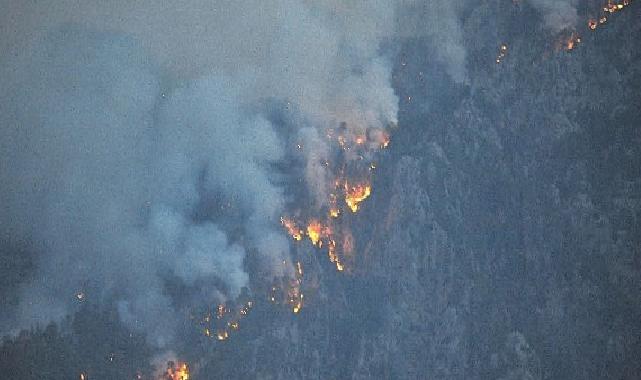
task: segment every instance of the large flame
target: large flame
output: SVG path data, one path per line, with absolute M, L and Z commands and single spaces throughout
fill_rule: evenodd
M 313 245 L 322 245 L 322 242 L 320 241 L 321 237 L 322 229 L 323 228 L 320 222 L 315 220 L 311 222 L 310 222 L 308 226 L 307 227 L 307 235 Z
M 326 137 L 330 143 L 335 143 L 338 153 L 333 153 L 333 162 L 328 158 L 321 158 L 322 165 L 331 184 L 327 190 L 327 198 L 314 210 L 294 210 L 293 214 L 308 216 L 300 220 L 289 217 L 281 217 L 281 224 L 294 241 L 308 240 L 317 249 L 325 250 L 329 260 L 339 272 L 346 269 L 344 258 L 352 255 L 353 241 L 349 232 L 349 223 L 341 222 L 341 218 L 349 218 L 343 214 L 346 209 L 355 215 L 361 208 L 363 203 L 372 193 L 371 176 L 377 165 L 371 160 L 376 151 L 388 147 L 390 143 L 390 134 L 382 128 L 349 127 L 344 122 L 337 128 L 327 129 Z M 277 285 L 273 288 L 269 299 L 275 303 L 279 303 L 281 287 Z M 503 54 L 508 49 L 506 44 L 502 48 Z M 345 238 L 349 235 L 349 243 L 345 244 Z M 294 290 L 293 298 L 299 298 Z M 297 312 L 299 308 L 294 307 L 292 311 Z M 297 149 L 301 150 L 302 146 L 298 144 Z M 313 216 L 325 214 L 325 217 Z
M 345 197 L 345 201 L 349 208 L 353 213 L 357 212 L 359 208 L 359 204 L 369 197 L 371 193 L 371 185 L 368 183 L 355 184 L 351 184 L 346 180 L 344 184 Z

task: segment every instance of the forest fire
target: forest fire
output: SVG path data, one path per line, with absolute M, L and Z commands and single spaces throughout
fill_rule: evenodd
M 499 53 L 496 59 L 496 63 L 498 64 L 501 63 L 507 54 L 508 48 L 507 44 L 504 44 L 504 43 L 500 45 L 499 49 Z
M 271 289 L 271 293 L 269 296 L 269 301 L 274 304 L 279 305 L 286 305 L 291 308 L 291 309 L 294 314 L 298 314 L 302 310 L 304 297 L 303 293 L 301 289 L 303 282 L 303 268 L 302 263 L 296 261 L 294 279 L 287 279 L 284 277 L 277 279 Z
M 292 220 L 282 217 L 281 218 L 281 224 L 285 227 L 289 234 L 294 240 L 298 241 L 302 240 L 302 239 L 304 232 L 300 229 L 297 226 Z
M 346 181 L 344 185 L 345 197 L 345 201 L 348 206 L 353 213 L 357 212 L 359 208 L 359 204 L 369 197 L 371 194 L 371 186 L 368 184 L 363 184 L 351 185 Z
M 349 231 L 349 225 L 342 221 L 347 216 L 342 216 L 347 208 L 354 214 L 360 210 L 362 203 L 372 194 L 371 178 L 372 172 L 377 166 L 372 160 L 372 154 L 378 150 L 388 147 L 390 143 L 390 134 L 382 128 L 365 128 L 350 132 L 344 122 L 338 129 L 331 128 L 327 130 L 326 136 L 328 140 L 335 142 L 341 153 L 336 153 L 331 166 L 328 159 L 321 159 L 331 179 L 329 183 L 326 203 L 317 209 L 326 213 L 326 218 L 310 217 L 306 221 L 297 220 L 287 217 L 281 217 L 281 224 L 294 241 L 301 241 L 306 237 L 315 248 L 326 249 L 329 260 L 339 272 L 346 270 L 344 259 L 345 252 L 343 248 L 348 247 L 350 256 L 354 244 L 350 237 L 350 244 L 336 243 L 337 240 L 343 243 L 345 234 L 352 235 Z M 288 303 L 293 306 L 293 311 L 296 312 L 301 308 L 295 305 L 302 304 L 302 299 L 294 292 Z M 276 286 L 269 297 L 270 301 L 278 304 L 280 287 Z M 295 214 L 306 214 L 297 209 Z M 507 51 L 507 45 L 504 45 L 503 52 Z
M 319 221 L 311 221 L 307 227 L 307 235 L 314 246 L 318 245 L 321 238 L 322 226 Z
M 218 331 L 217 332 L 216 337 L 218 341 L 222 341 L 226 340 L 229 336 L 229 334 L 227 330 L 220 330 Z
M 216 306 L 214 313 L 208 312 L 204 315 L 201 321 L 201 325 L 203 329 L 204 336 L 208 338 L 214 338 L 218 341 L 224 341 L 230 338 L 232 332 L 238 331 L 240 328 L 240 321 L 249 314 L 249 312 L 253 305 L 252 301 L 247 301 L 239 306 L 230 307 L 225 304 L 220 304 Z
M 169 361 L 167 364 L 168 367 L 163 377 L 163 380 L 190 380 L 190 373 L 188 364 L 184 362 L 180 363 L 174 363 L 173 361 Z
M 576 45 L 580 43 L 581 42 L 581 38 L 580 37 L 577 33 L 573 32 L 567 39 L 565 42 L 564 46 L 565 50 L 569 51 L 574 49 Z
M 292 312 L 296 314 L 300 312 L 303 306 L 303 300 L 304 296 L 300 289 L 298 285 L 291 287 L 288 292 L 288 303 L 292 308 Z
M 336 254 L 336 244 L 335 240 L 330 240 L 328 244 L 328 255 L 331 263 L 335 264 L 336 268 L 339 272 L 344 270 L 344 266 L 337 255 Z
M 597 18 L 589 18 L 587 25 L 589 29 L 594 31 L 600 26 L 605 25 L 608 19 L 608 15 L 622 11 L 624 9 L 631 4 L 631 0 L 615 1 L 609 0 L 606 5 L 602 6 L 602 15 Z

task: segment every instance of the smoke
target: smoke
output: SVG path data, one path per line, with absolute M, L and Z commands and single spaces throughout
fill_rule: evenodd
M 242 263 L 247 249 L 258 249 L 269 266 L 287 254 L 287 240 L 273 229 L 283 203 L 282 189 L 270 182 L 269 165 L 281 159 L 282 149 L 271 124 L 258 116 L 242 110 L 232 81 L 207 76 L 163 99 L 157 74 L 135 44 L 126 38 L 69 27 L 48 36 L 34 52 L 11 63 L 3 74 L 2 158 L 7 170 L 2 172 L 3 225 L 7 241 L 29 239 L 32 249 L 41 253 L 35 278 L 22 289 L 23 297 L 15 316 L 19 327 L 59 319 L 73 309 L 74 295 L 81 290 L 89 297 L 117 299 L 123 320 L 147 331 L 160 346 L 171 340 L 174 322 L 173 301 L 163 289 L 169 276 L 176 276 L 188 286 L 210 285 L 216 278 L 216 298 L 237 296 L 249 280 Z M 232 241 L 229 224 L 241 225 L 247 242 Z M 211 208 L 230 207 L 239 211 L 204 210 L 210 202 Z
M 552 0 L 530 0 L 530 2 L 542 15 L 544 19 L 546 27 L 549 28 L 552 32 L 557 33 L 568 28 L 572 28 L 577 24 L 578 16 L 576 6 L 577 0 L 566 0 L 562 1 Z
M 447 73 L 455 83 L 465 83 L 469 81 L 466 65 L 467 53 L 464 44 L 463 24 L 460 14 L 463 9 L 475 4 L 466 0 L 451 1 L 446 3 L 431 1 L 405 0 L 400 10 L 398 30 L 399 35 L 409 37 L 426 37 L 434 47 L 433 53 L 436 60 L 445 65 Z
M 281 1 L 268 5 L 259 1 L 223 3 L 200 1 L 159 6 L 153 1 L 79 2 L 66 1 L 16 2 L 0 19 L 2 31 L 0 78 L 0 158 L 4 168 L 0 174 L 1 227 L 5 242 L 25 242 L 37 255 L 36 269 L 20 289 L 20 305 L 7 316 L 7 327 L 14 329 L 63 318 L 77 308 L 76 294 L 83 291 L 89 300 L 115 302 L 124 322 L 147 333 L 153 343 L 163 347 L 172 342 L 184 308 L 195 303 L 207 304 L 237 297 L 252 275 L 246 271 L 245 258 L 254 251 L 266 273 L 276 276 L 289 275 L 292 269 L 281 264 L 289 256 L 289 243 L 277 223 L 285 208 L 287 178 L 275 169 L 283 160 L 292 140 L 305 140 L 305 186 L 320 199 L 329 185 L 317 162 L 327 157 L 331 148 L 322 139 L 327 128 L 343 123 L 350 134 L 362 134 L 368 128 L 383 129 L 396 121 L 398 102 L 390 83 L 390 63 L 380 50 L 381 41 L 395 34 L 394 3 L 388 2 Z M 166 287 L 177 280 L 187 289 L 179 301 Z M 285 104 L 293 104 L 281 124 L 274 124 L 273 118 Z

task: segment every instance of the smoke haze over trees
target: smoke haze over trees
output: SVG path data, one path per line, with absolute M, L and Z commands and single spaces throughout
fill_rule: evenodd
M 152 1 L 4 1 L 0 21 L 0 241 L 0 373 L 14 379 L 154 379 L 170 359 L 189 363 L 192 379 L 232 378 L 641 379 L 641 128 L 641 52 L 639 43 L 641 4 L 626 1 L 622 9 L 604 13 L 604 3 L 596 0 L 495 2 L 462 0 L 450 3 L 407 1 L 193 1 L 159 5 Z M 309 241 L 294 242 L 281 225 L 281 216 L 307 216 L 327 210 L 334 179 L 326 168 L 339 158 L 345 162 L 341 175 L 356 175 L 361 160 L 371 175 L 371 196 L 362 202 L 358 213 L 342 213 L 337 222 L 352 233 L 338 244 L 354 250 L 344 273 Z M 245 313 L 221 340 L 200 319 L 219 303 Z M 276 288 L 297 280 L 305 299 L 299 312 L 270 300 Z M 331 128 L 354 137 L 365 131 L 368 142 L 362 150 L 340 150 L 326 135 Z M 382 150 L 376 137 L 390 134 L 391 144 Z M 608 18 L 592 31 L 587 20 Z

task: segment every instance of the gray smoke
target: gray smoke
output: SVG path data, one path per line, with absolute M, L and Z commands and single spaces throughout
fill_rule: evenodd
M 2 152 L 3 213 L 1 219 L 7 241 L 29 239 L 32 249 L 41 253 L 35 278 L 26 284 L 16 317 L 19 327 L 61 318 L 71 310 L 77 292 L 86 291 L 89 297 L 117 297 L 123 319 L 147 331 L 161 344 L 171 338 L 172 315 L 171 300 L 163 293 L 163 280 L 172 273 L 189 285 L 216 277 L 226 286 L 215 294 L 236 297 L 249 280 L 242 266 L 246 248 L 258 249 L 269 265 L 287 254 L 287 241 L 274 229 L 283 203 L 282 190 L 270 182 L 268 166 L 282 158 L 282 148 L 270 123 L 251 112 L 241 112 L 240 94 L 231 81 L 209 76 L 175 92 L 164 102 L 157 77 L 138 47 L 128 39 L 68 27 L 47 37 L 35 50 L 9 64 L 3 75 Z M 201 220 L 194 217 L 198 207 L 214 196 L 220 205 L 239 208 L 245 222 L 236 218 L 248 240 L 244 243 L 232 242 L 219 222 L 225 212 L 210 212 Z
M 571 28 L 575 27 L 578 21 L 577 7 L 577 0 L 564 0 L 560 1 L 552 0 L 528 0 L 543 16 L 545 24 L 552 32 L 557 33 L 565 29 Z
M 435 47 L 433 53 L 436 60 L 445 65 L 447 72 L 451 79 L 458 83 L 465 83 L 469 80 L 466 65 L 466 51 L 464 44 L 463 28 L 460 13 L 466 6 L 469 0 L 460 0 L 445 2 L 410 0 L 404 0 L 398 17 L 403 21 L 398 24 L 398 35 L 410 37 L 419 36 L 428 38 Z
M 14 2 L 0 18 L 2 32 L 0 78 L 0 157 L 3 169 L 0 173 L 1 228 L 4 242 L 23 242 L 38 255 L 34 274 L 22 283 L 19 305 L 3 324 L 13 330 L 62 318 L 76 308 L 76 294 L 83 291 L 89 299 L 115 301 L 123 321 L 148 334 L 159 347 L 171 342 L 181 310 L 164 289 L 168 280 L 176 278 L 191 290 L 195 302 L 218 302 L 237 296 L 250 279 L 243 263 L 248 252 L 256 252 L 262 266 L 275 276 L 288 275 L 292 268 L 281 265 L 288 257 L 288 240 L 280 229 L 279 218 L 284 212 L 286 187 L 274 167 L 284 157 L 290 137 L 283 138 L 283 125 L 272 125 L 270 115 L 278 105 L 293 104 L 297 112 L 286 115 L 286 122 L 295 128 L 298 140 L 315 141 L 306 148 L 308 189 L 321 195 L 326 184 L 314 163 L 326 156 L 329 148 L 320 139 L 325 128 L 343 122 L 356 131 L 371 126 L 383 128 L 396 121 L 397 99 L 390 85 L 390 62 L 381 55 L 380 42 L 395 33 L 393 2 L 282 1 L 267 5 L 263 2 L 177 2 L 159 7 L 155 1 L 80 2 L 66 1 Z

